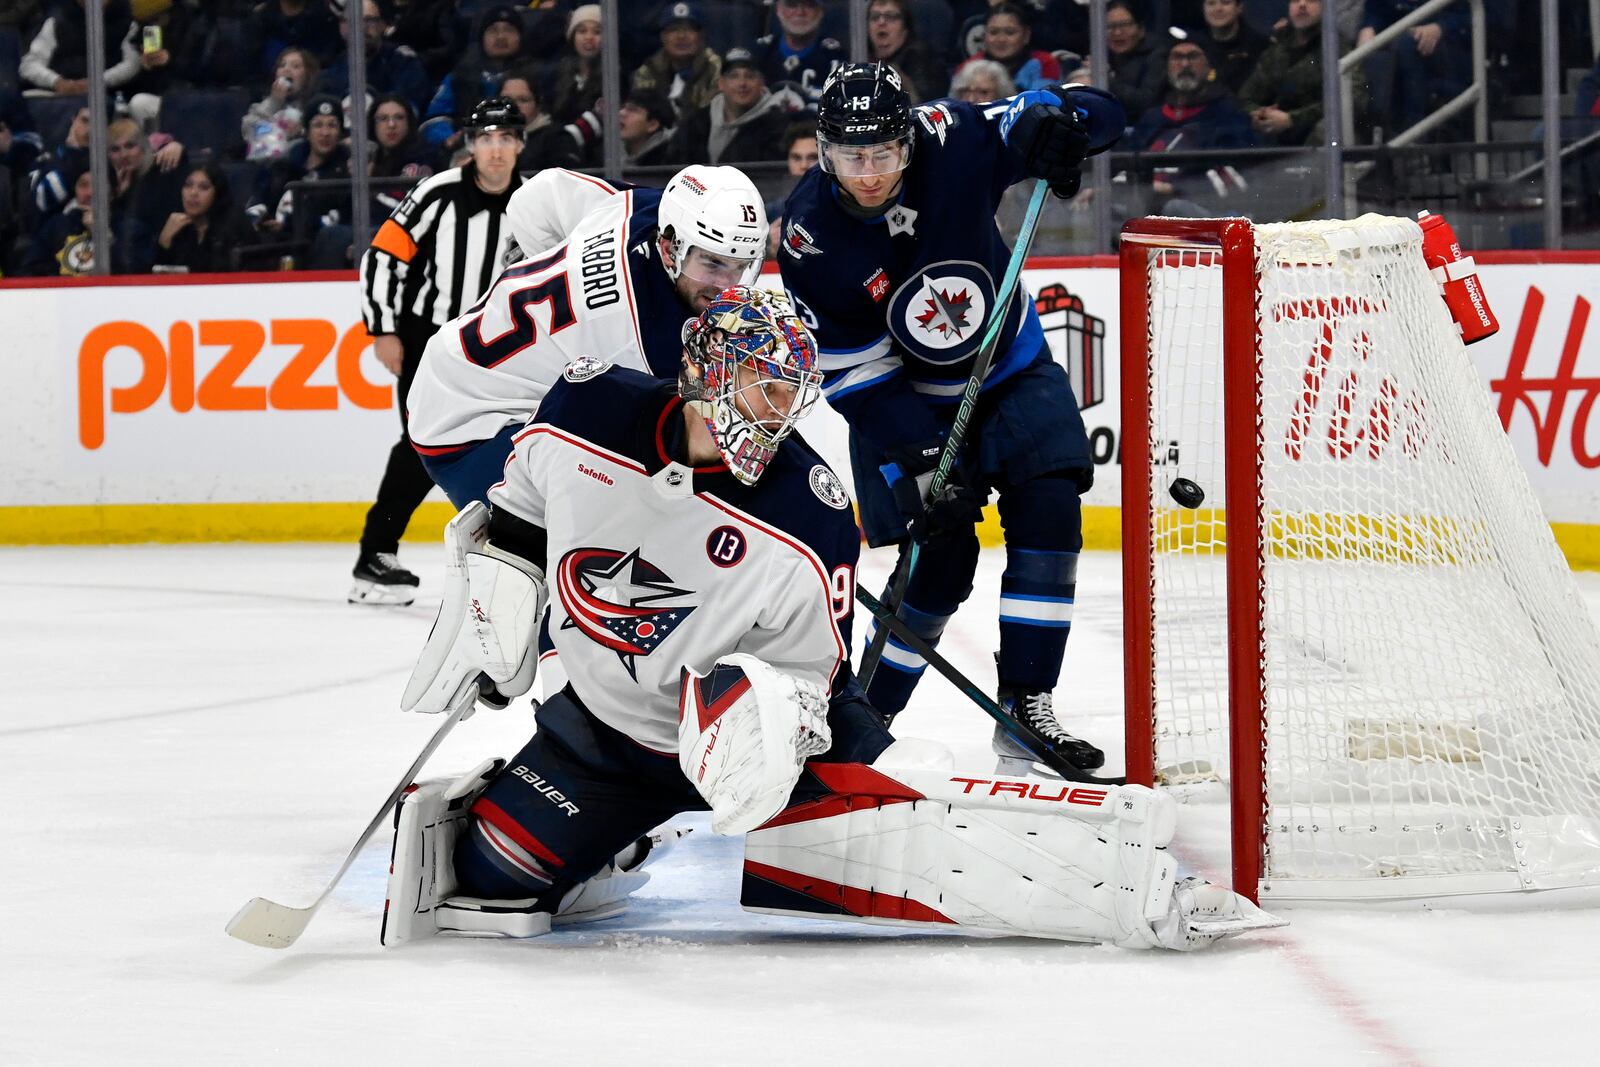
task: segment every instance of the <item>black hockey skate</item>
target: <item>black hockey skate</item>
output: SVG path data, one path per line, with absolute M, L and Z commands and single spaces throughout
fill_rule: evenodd
M 1101 768 L 1105 761 L 1104 753 L 1094 745 L 1070 734 L 1061 727 L 1053 711 L 1053 697 L 1049 692 L 1023 690 L 1001 685 L 997 703 L 1019 723 L 1037 742 L 1080 770 L 1088 772 Z M 999 757 L 1000 769 L 1014 773 L 1027 773 L 1037 761 L 1034 754 L 1015 740 L 997 724 L 992 742 L 993 751 Z
M 352 603 L 386 604 L 404 606 L 414 602 L 420 581 L 416 575 L 401 566 L 396 555 L 388 552 L 371 552 L 363 550 L 353 571 L 353 584 L 347 598 Z

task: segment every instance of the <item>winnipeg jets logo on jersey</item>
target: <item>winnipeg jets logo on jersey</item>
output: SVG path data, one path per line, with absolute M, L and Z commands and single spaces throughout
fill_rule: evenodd
M 954 363 L 971 354 L 980 339 L 994 292 L 991 276 L 980 264 L 969 261 L 949 261 L 933 265 L 902 284 L 890 299 L 888 322 L 893 337 L 920 359 L 934 363 Z
M 676 587 L 668 574 L 640 556 L 638 548 L 626 553 L 610 549 L 586 547 L 569 550 L 557 565 L 556 592 L 568 617 L 560 629 L 576 629 L 595 642 L 615 652 L 630 676 L 636 678 L 635 658 L 651 654 L 696 609 L 694 604 L 665 605 L 660 602 L 694 596 L 694 591 Z
M 568 363 L 563 372 L 563 377 L 566 381 L 576 383 L 585 381 L 608 370 L 612 364 L 609 360 L 604 360 L 591 355 L 580 355 Z

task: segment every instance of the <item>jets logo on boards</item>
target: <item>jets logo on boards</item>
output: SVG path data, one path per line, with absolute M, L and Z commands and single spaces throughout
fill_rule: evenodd
M 889 299 L 887 323 L 894 338 L 919 359 L 936 364 L 953 364 L 973 354 L 979 342 L 994 295 L 993 281 L 983 265 L 970 261 L 946 261 L 928 266 L 922 273 L 905 280 Z
M 844 486 L 834 472 L 826 466 L 820 464 L 813 467 L 809 475 L 810 486 L 815 495 L 824 503 L 837 510 L 844 510 L 849 507 L 850 501 Z
M 937 138 L 941 145 L 945 143 L 948 130 L 956 126 L 958 121 L 955 115 L 946 104 L 940 103 L 914 108 L 914 113 L 926 131 Z
M 786 231 L 782 246 L 786 252 L 794 258 L 800 259 L 807 254 L 820 254 L 822 250 L 814 244 L 814 240 L 807 230 L 797 221 L 790 219 L 786 225 Z
M 576 629 L 591 640 L 615 652 L 631 677 L 637 679 L 635 659 L 652 653 L 696 609 L 694 604 L 667 605 L 660 602 L 694 596 L 694 591 L 675 587 L 670 576 L 640 556 L 638 548 L 626 553 L 604 548 L 578 548 L 565 553 L 556 568 L 556 593 L 568 617 L 560 629 Z
M 566 381 L 574 383 L 580 383 L 603 373 L 611 367 L 611 362 L 591 355 L 580 355 L 569 362 L 561 374 Z

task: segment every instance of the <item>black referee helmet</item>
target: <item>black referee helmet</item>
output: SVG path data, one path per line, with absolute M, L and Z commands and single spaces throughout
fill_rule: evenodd
M 525 131 L 525 122 L 522 112 L 516 103 L 502 95 L 482 100 L 472 111 L 466 124 L 467 133 L 472 134 L 498 129 L 511 131 L 521 138 Z

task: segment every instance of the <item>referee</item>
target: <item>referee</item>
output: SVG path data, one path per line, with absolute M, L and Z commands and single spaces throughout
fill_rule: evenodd
M 485 100 L 473 110 L 466 127 L 473 159 L 419 183 L 378 230 L 362 260 L 363 316 L 380 362 L 398 378 L 397 402 L 403 432 L 391 452 L 373 505 L 367 513 L 349 602 L 408 605 L 415 599 L 419 578 L 399 565 L 398 544 L 412 516 L 433 486 L 406 434 L 407 396 L 426 344 L 436 330 L 474 304 L 491 285 L 504 264 L 519 256 L 514 238 L 502 223 L 511 195 L 523 180 L 515 168 L 524 144 L 524 118 L 516 104 L 500 96 Z

